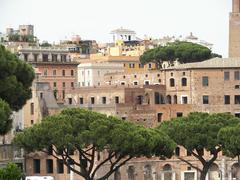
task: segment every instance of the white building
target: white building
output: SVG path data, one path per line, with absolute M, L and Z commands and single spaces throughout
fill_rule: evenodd
M 132 41 L 137 40 L 135 31 L 129 30 L 130 29 L 125 29 L 121 27 L 121 28 L 116 29 L 110 32 L 111 35 L 112 33 L 113 37 L 113 42 L 120 41 Z
M 104 75 L 108 73 L 110 73 L 123 72 L 124 70 L 123 64 L 113 63 L 104 62 L 100 63 L 100 62 L 98 63 L 87 63 L 79 64 L 78 67 L 78 83 L 79 87 L 94 86 L 100 86 L 105 84 L 104 79 Z

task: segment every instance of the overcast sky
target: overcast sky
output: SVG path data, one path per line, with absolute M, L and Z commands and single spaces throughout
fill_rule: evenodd
M 214 44 L 214 51 L 227 57 L 228 53 L 228 43 L 229 13 L 231 10 L 231 0 L 0 0 L 0 32 L 5 33 L 5 27 L 12 27 L 17 29 L 19 24 L 30 24 L 34 25 L 35 31 L 35 35 L 42 40 L 47 40 L 51 42 L 70 37 L 75 34 L 79 34 L 82 39 L 94 39 L 100 42 L 109 42 L 111 38 L 109 32 L 114 29 L 121 27 L 130 29 L 136 31 L 138 37 L 142 38 L 145 35 L 156 38 L 162 37 L 166 35 L 185 36 L 191 32 L 198 37 Z

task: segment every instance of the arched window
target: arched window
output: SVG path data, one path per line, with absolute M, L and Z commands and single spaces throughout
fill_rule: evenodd
M 237 179 L 240 173 L 240 167 L 238 163 L 236 163 L 232 165 L 231 170 L 232 175 L 232 179 Z
M 187 86 L 187 78 L 182 78 L 182 86 Z
M 176 147 L 175 151 L 175 155 L 178 156 L 180 156 L 180 148 L 178 147 Z
M 153 180 L 152 172 L 152 168 L 151 165 L 147 164 L 149 165 L 145 165 L 144 168 L 144 180 Z
M 168 95 L 167 98 L 167 103 L 170 104 L 172 103 L 172 100 L 170 95 Z
M 170 86 L 170 87 L 174 87 L 175 85 L 175 80 L 176 79 L 172 78 L 169 80 Z
M 163 171 L 164 175 L 163 176 L 163 180 L 172 180 L 172 176 L 173 172 L 172 174 L 172 169 L 171 165 L 167 164 L 165 166 L 164 164 Z
M 173 103 L 176 104 L 177 104 L 177 95 L 174 95 L 173 99 Z
M 171 171 L 172 169 L 171 165 L 167 164 L 163 166 L 163 171 Z
M 127 170 L 128 180 L 135 180 L 135 167 L 131 165 L 132 166 L 129 166 Z
M 213 163 L 210 168 L 209 171 L 209 179 L 220 179 L 219 176 L 219 168 L 217 164 Z M 238 177 L 237 179 L 239 179 Z

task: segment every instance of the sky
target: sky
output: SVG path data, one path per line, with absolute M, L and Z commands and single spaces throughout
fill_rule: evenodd
M 139 38 L 143 38 L 146 35 L 153 38 L 160 38 L 164 36 L 187 36 L 191 32 L 200 39 L 207 41 L 214 44 L 213 51 L 226 57 L 228 56 L 228 48 L 229 14 L 232 2 L 231 0 L 0 0 L 0 32 L 5 33 L 6 27 L 12 27 L 17 29 L 19 24 L 30 24 L 34 25 L 35 34 L 41 41 L 46 40 L 50 42 L 58 42 L 74 35 L 79 35 L 83 39 L 94 39 L 98 42 L 110 42 L 111 38 L 110 31 L 121 27 L 134 30 Z

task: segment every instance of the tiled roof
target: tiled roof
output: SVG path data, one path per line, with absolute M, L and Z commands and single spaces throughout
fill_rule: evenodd
M 200 62 L 191 63 L 179 64 L 165 69 L 190 69 L 207 68 L 235 68 L 239 67 L 240 69 L 240 58 L 214 58 Z

